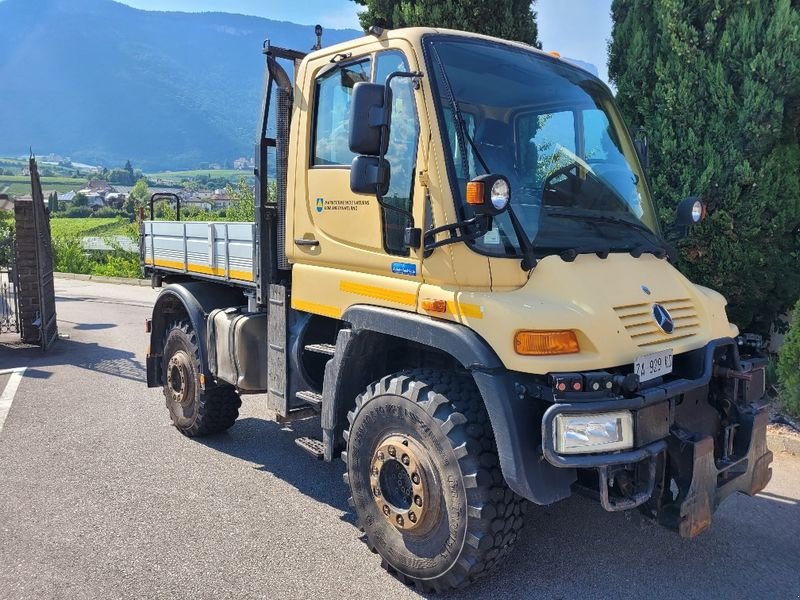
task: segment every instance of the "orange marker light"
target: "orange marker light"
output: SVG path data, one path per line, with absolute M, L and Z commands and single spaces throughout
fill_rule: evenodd
M 471 181 L 467 183 L 466 192 L 466 203 L 472 205 L 480 205 L 484 203 L 484 183 L 482 182 Z
M 514 337 L 514 349 L 519 355 L 540 356 L 578 353 L 580 350 L 576 335 L 573 331 L 529 331 L 523 330 L 516 333 Z
M 560 52 L 555 51 L 551 51 L 547 53 L 550 55 L 556 58 L 561 58 L 561 56 Z
M 422 308 L 426 311 L 430 312 L 443 313 L 447 313 L 447 304 L 445 300 L 437 299 L 426 299 L 422 301 Z

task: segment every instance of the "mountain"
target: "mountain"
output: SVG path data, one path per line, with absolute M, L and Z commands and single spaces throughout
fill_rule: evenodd
M 0 156 L 25 154 L 30 146 L 35 152 L 63 154 L 83 163 L 119 165 L 129 158 L 137 168 L 151 169 L 193 167 L 205 162 L 229 162 L 236 157 L 252 155 L 261 98 L 264 59 L 260 48 L 267 37 L 276 46 L 309 49 L 315 41 L 313 27 L 255 17 L 220 13 L 145 12 L 108 0 L 4 0 L 0 2 Z M 325 30 L 322 44 L 329 45 L 363 35 L 357 30 Z

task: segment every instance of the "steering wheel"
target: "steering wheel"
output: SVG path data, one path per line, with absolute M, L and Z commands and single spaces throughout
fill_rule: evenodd
M 577 194 L 561 188 L 554 187 L 552 183 L 556 178 L 563 176 L 575 183 L 579 183 L 580 179 L 577 173 L 578 164 L 573 162 L 557 169 L 548 175 L 544 181 L 542 194 L 544 199 L 545 193 L 551 193 L 566 196 L 574 202 L 577 198 Z M 575 173 L 571 172 L 575 169 Z

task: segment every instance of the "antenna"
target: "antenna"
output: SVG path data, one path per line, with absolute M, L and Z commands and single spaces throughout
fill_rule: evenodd
M 322 39 L 323 29 L 321 25 L 317 24 L 315 27 L 316 43 L 312 48 L 312 51 L 318 50 L 322 48 Z

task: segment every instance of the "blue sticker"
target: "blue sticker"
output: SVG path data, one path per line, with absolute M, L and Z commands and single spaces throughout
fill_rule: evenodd
M 393 273 L 402 275 L 411 276 L 416 276 L 417 272 L 416 264 L 411 263 L 393 262 L 391 266 Z
M 324 209 L 324 199 L 322 198 L 317 198 L 316 201 L 316 210 L 318 213 L 322 213 Z

